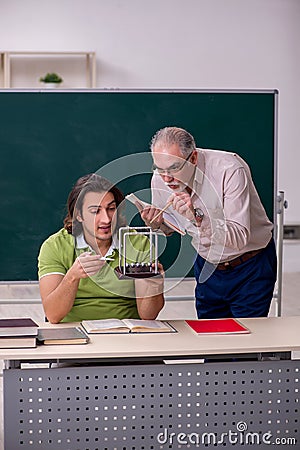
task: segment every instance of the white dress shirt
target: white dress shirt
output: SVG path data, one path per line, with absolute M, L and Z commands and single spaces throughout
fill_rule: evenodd
M 217 150 L 203 149 L 197 149 L 198 153 L 197 165 L 194 176 L 191 197 L 194 208 L 199 208 L 203 211 L 204 215 L 201 225 L 197 226 L 174 210 L 171 205 L 167 210 L 187 232 L 192 238 L 192 244 L 202 257 L 213 264 L 232 260 L 246 252 L 259 249 L 265 247 L 271 239 L 273 226 L 267 216 L 254 185 L 249 167 L 241 157 L 234 153 Z M 163 208 L 166 204 L 169 197 L 174 191 L 167 186 L 160 175 L 155 172 L 151 180 L 152 198 L 152 204 L 159 208 Z

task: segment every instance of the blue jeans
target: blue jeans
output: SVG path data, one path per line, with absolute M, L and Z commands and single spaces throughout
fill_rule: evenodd
M 267 246 L 260 252 L 248 260 L 233 268 L 226 270 L 214 270 L 208 279 L 203 282 L 199 281 L 199 277 L 205 261 L 199 254 L 194 264 L 194 272 L 197 283 L 195 291 L 196 301 L 196 307 L 198 318 L 249 317 L 266 317 L 268 314 L 273 295 L 277 272 L 277 260 L 274 240 L 272 239 Z M 212 270 L 213 266 L 209 264 L 208 268 Z

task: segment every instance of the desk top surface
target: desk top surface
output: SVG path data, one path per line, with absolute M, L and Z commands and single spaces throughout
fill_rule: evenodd
M 85 345 L 62 345 L 40 346 L 35 348 L 5 349 L 0 349 L 0 360 L 38 360 L 57 359 L 120 358 L 165 357 L 218 355 L 269 352 L 300 351 L 300 316 L 296 317 L 278 317 L 238 319 L 251 330 L 251 334 L 233 335 L 198 335 L 188 326 L 184 320 L 172 320 L 168 321 L 176 329 L 178 333 L 116 334 L 106 334 L 90 335 L 90 343 Z M 64 327 L 77 324 L 60 324 L 54 325 L 42 323 L 40 327 Z

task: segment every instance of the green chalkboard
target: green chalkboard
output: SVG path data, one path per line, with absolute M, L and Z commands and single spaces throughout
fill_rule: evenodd
M 148 154 L 138 172 L 140 153 L 149 152 L 149 143 L 154 133 L 164 126 L 175 125 L 185 128 L 193 134 L 199 147 L 221 149 L 239 153 L 249 164 L 258 190 L 269 217 L 273 219 L 274 202 L 276 191 L 276 143 L 277 91 L 120 91 L 116 90 L 92 91 L 56 91 L 0 91 L 1 213 L 0 229 L 1 243 L 1 264 L 0 281 L 37 280 L 37 257 L 40 245 L 46 237 L 58 230 L 62 225 L 66 200 L 71 187 L 78 177 L 86 173 L 99 171 L 108 178 L 114 178 L 117 169 L 123 176 L 119 184 L 125 194 L 132 192 L 147 193 L 151 175 L 151 158 Z M 167 276 L 183 276 L 181 262 L 174 263 L 181 243 L 179 236 L 175 236 L 166 243 L 161 259 L 168 269 Z M 191 267 L 194 256 L 191 246 L 186 246 L 185 254 Z M 139 220 L 133 217 L 132 224 Z

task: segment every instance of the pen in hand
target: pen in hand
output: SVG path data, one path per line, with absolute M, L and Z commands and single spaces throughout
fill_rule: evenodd
M 151 219 L 150 224 L 151 224 L 166 210 L 172 203 L 172 201 L 169 201 L 162 210 L 160 210 L 158 214 L 157 214 Z

